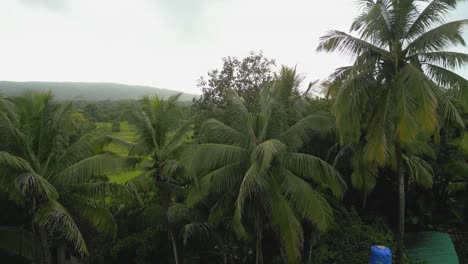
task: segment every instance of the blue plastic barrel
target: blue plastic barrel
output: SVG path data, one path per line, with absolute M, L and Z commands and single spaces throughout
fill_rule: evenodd
M 369 264 L 392 264 L 392 253 L 390 249 L 384 246 L 376 245 L 375 245 L 371 247 L 370 254 L 370 260 Z

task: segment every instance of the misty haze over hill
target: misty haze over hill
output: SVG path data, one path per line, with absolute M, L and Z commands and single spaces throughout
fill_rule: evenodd
M 166 98 L 181 92 L 177 91 L 146 86 L 130 85 L 111 83 L 91 83 L 69 82 L 20 82 L 0 81 L 0 92 L 10 96 L 16 96 L 28 91 L 51 91 L 57 100 L 87 100 L 91 101 L 110 100 L 133 99 L 138 99 L 146 95 L 158 95 Z M 190 101 L 198 95 L 183 93 L 180 99 L 182 101 Z

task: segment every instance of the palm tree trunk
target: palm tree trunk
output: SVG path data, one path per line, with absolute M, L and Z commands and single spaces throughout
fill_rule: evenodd
M 283 264 L 287 264 L 289 263 L 288 256 L 287 258 L 286 254 L 284 250 L 284 247 L 282 247 L 284 246 L 280 247 L 280 253 L 283 263 Z
M 256 264 L 263 264 L 263 260 L 262 245 L 262 232 L 261 230 L 257 230 L 256 248 Z
M 396 172 L 398 179 L 398 214 L 397 233 L 396 240 L 397 244 L 396 253 L 396 264 L 403 264 L 404 235 L 405 219 L 405 180 L 404 173 L 402 165 L 402 152 L 400 143 L 397 139 L 395 143 L 396 167 Z
M 172 244 L 173 251 L 175 264 L 179 264 L 179 258 L 177 245 L 174 234 L 171 228 L 169 228 L 169 233 Z
M 39 227 L 39 232 L 42 249 L 43 255 L 43 259 L 42 263 L 45 264 L 50 264 L 52 263 L 51 258 L 50 250 L 47 238 L 47 234 L 45 228 L 43 227 Z
M 257 210 L 256 229 L 257 233 L 256 240 L 256 264 L 263 264 L 262 241 L 263 230 L 262 223 L 262 219 L 260 215 L 258 208 Z

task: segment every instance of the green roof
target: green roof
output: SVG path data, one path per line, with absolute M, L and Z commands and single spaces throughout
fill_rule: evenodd
M 458 256 L 457 255 L 453 244 L 451 238 L 449 234 L 440 232 L 420 232 L 416 233 L 409 233 L 405 234 L 406 238 L 406 246 L 408 254 L 413 260 L 424 261 L 428 264 L 459 264 Z

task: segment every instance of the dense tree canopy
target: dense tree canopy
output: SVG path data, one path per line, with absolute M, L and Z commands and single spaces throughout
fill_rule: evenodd
M 350 33 L 331 31 L 322 37 L 318 50 L 353 56 L 352 64 L 338 69 L 322 84 L 327 96 L 312 98 L 302 86 L 303 77 L 287 65 L 275 70 L 275 61 L 264 57 L 262 53 L 252 53 L 244 59 L 224 57 L 222 69 L 212 71 L 198 83 L 203 93 L 191 106 L 179 101 L 181 94 L 169 97 L 149 96 L 136 100 L 106 101 L 56 101 L 50 93 L 30 93 L 9 97 L 0 95 L 0 263 L 61 263 L 64 250 L 82 262 L 95 264 L 140 263 L 257 263 L 367 263 L 370 245 L 386 245 L 395 252 L 397 263 L 418 263 L 404 250 L 403 241 L 405 231 L 467 232 L 468 228 L 468 81 L 455 72 L 467 66 L 468 55 L 452 50 L 458 45 L 465 45 L 462 30 L 468 19 L 446 23 L 445 17 L 461 1 L 451 0 L 361 0 L 360 14 L 353 22 Z M 468 261 L 460 253 L 460 263 Z
M 251 52 L 250 55 L 241 60 L 235 57 L 227 57 L 223 58 L 223 64 L 222 69 L 217 69 L 213 70 L 208 73 L 208 79 L 201 77 L 198 82 L 197 86 L 202 89 L 202 95 L 199 99 L 194 99 L 194 105 L 199 109 L 204 109 L 213 110 L 214 107 L 221 107 L 226 105 L 226 98 L 233 89 L 240 97 L 244 99 L 249 110 L 255 104 L 256 98 L 258 98 L 260 89 L 265 85 L 271 82 L 274 77 L 274 73 L 275 61 L 264 57 L 263 53 L 257 53 Z
M 456 45 L 465 45 L 461 32 L 462 27 L 467 24 L 468 20 L 463 20 L 444 23 L 445 15 L 457 6 L 458 0 L 434 0 L 421 9 L 416 0 L 401 0 L 361 1 L 362 13 L 354 21 L 351 27 L 351 31 L 358 34 L 358 38 L 340 31 L 332 31 L 322 37 L 318 50 L 354 55 L 356 59 L 353 65 L 338 69 L 331 77 L 332 83 L 328 91 L 335 97 L 334 109 L 341 142 L 356 142 L 363 141 L 362 155 L 367 163 L 373 163 L 379 166 L 389 165 L 395 168 L 399 184 L 400 206 L 399 232 L 399 246 L 397 254 L 397 263 L 401 263 L 404 228 L 404 207 L 405 177 L 404 162 L 415 161 L 403 157 L 403 152 L 411 149 L 411 144 L 422 134 L 434 134 L 439 122 L 446 120 L 456 122 L 464 130 L 464 123 L 453 101 L 454 96 L 464 107 L 468 106 L 468 81 L 454 72 L 468 61 L 468 55 L 447 50 Z M 356 172 L 362 165 L 357 165 Z

